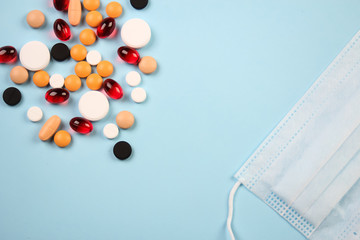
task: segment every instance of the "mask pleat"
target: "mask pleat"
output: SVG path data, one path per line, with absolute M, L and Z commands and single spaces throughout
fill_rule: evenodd
M 304 215 L 314 204 L 334 181 L 335 178 L 342 172 L 344 168 L 348 166 L 349 162 L 355 159 L 359 153 L 360 141 L 360 127 L 359 125 L 351 135 L 344 143 L 341 147 L 332 157 L 327 163 L 311 181 L 302 192 L 297 199 L 293 202 L 292 206 L 297 209 L 300 209 L 300 213 Z
M 315 238 L 329 240 L 336 239 L 343 240 L 351 239 L 349 234 L 340 238 L 335 238 L 344 229 L 353 229 L 360 220 L 360 205 L 359 197 L 360 191 L 359 183 L 360 173 L 360 31 L 350 42 L 299 101 L 257 149 L 254 153 L 235 175 L 246 187 L 264 201 L 307 237 L 318 236 L 317 229 L 321 228 L 322 236 L 330 236 L 326 238 Z M 328 235 L 324 229 L 334 234 Z M 359 195 L 356 200 L 354 193 Z

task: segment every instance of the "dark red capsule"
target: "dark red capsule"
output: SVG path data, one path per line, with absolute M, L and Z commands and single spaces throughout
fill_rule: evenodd
M 83 134 L 87 134 L 93 131 L 93 127 L 92 123 L 88 120 L 84 118 L 80 117 L 74 117 L 76 118 L 72 118 L 69 123 L 70 127 L 76 132 Z
M 61 40 L 64 41 L 68 41 L 71 37 L 71 31 L 69 26 L 65 21 L 61 19 L 57 19 L 54 23 L 53 27 L 55 35 Z
M 116 26 L 116 22 L 115 22 L 114 18 L 108 17 L 103 20 L 97 28 L 97 36 L 100 38 L 106 38 L 110 36 L 113 32 L 114 31 Z
M 68 100 L 70 95 L 69 93 L 66 89 L 62 88 L 55 88 L 47 91 L 45 95 L 45 99 L 50 103 L 55 104 L 59 104 L 64 102 Z
M 11 46 L 5 46 L 0 48 L 0 63 L 14 63 L 17 59 L 17 52 L 15 48 Z
M 53 4 L 56 10 L 60 11 L 64 11 L 68 10 L 68 8 L 70 0 L 53 0 Z
M 125 46 L 123 46 L 118 49 L 118 54 L 121 59 L 130 64 L 138 65 L 136 64 L 138 64 L 140 60 L 140 56 L 137 50 L 133 48 Z
M 103 88 L 108 96 L 111 98 L 116 99 L 121 99 L 123 96 L 123 91 L 120 85 L 115 81 L 111 79 L 106 79 L 103 84 Z

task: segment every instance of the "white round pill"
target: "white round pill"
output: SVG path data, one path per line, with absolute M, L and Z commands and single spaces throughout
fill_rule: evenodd
M 81 96 L 78 106 L 81 115 L 85 118 L 91 121 L 97 121 L 102 119 L 106 116 L 109 111 L 109 102 L 105 95 L 102 93 L 98 91 L 90 91 Z
M 121 36 L 122 40 L 127 46 L 135 48 L 141 48 L 147 45 L 151 38 L 151 30 L 147 22 L 143 21 L 145 20 L 134 18 L 136 19 L 131 19 L 124 23 L 124 24 L 121 29 Z
M 105 126 L 103 129 L 103 133 L 105 137 L 109 139 L 113 139 L 117 137 L 119 133 L 119 131 L 118 126 L 112 123 L 110 123 L 106 125 Z
M 37 122 L 41 120 L 43 116 L 43 112 L 42 111 L 39 107 L 35 106 L 34 106 L 30 108 L 29 108 L 27 112 L 27 116 L 29 120 L 33 122 Z
M 142 88 L 138 87 L 134 89 L 133 89 L 131 93 L 131 97 L 133 101 L 137 103 L 141 103 L 145 101 L 147 96 L 146 91 Z
M 36 71 L 41 70 L 47 67 L 50 61 L 50 53 L 48 48 L 44 43 L 37 41 L 32 41 L 27 43 L 21 48 L 19 56 L 21 64 L 27 69 L 31 71 Z
M 64 77 L 62 75 L 58 74 L 53 74 L 50 78 L 49 83 L 52 88 L 62 88 L 64 84 Z
M 141 82 L 141 76 L 138 72 L 134 71 L 129 72 L 126 76 L 126 81 L 129 86 L 133 87 L 138 86 Z
M 100 52 L 99 52 L 95 50 L 92 50 L 87 53 L 86 60 L 90 65 L 95 66 L 99 64 L 101 62 L 102 58 Z

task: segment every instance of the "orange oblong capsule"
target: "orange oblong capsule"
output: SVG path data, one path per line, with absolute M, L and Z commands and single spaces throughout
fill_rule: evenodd
M 82 12 L 82 9 L 80 0 L 70 0 L 68 10 L 68 18 L 71 25 L 76 26 L 80 24 Z
M 52 137 L 55 134 L 61 123 L 61 120 L 59 116 L 55 115 L 54 115 L 48 119 L 44 124 L 41 129 L 38 136 L 39 136 L 40 140 L 45 141 L 46 141 Z

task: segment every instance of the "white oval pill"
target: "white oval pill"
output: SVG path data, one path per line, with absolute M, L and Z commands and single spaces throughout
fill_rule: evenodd
M 21 48 L 19 56 L 21 64 L 27 69 L 31 71 L 36 71 L 41 70 L 47 67 L 50 61 L 50 53 L 48 48 L 44 43 L 37 41 L 32 41 L 27 43 Z
M 27 112 L 27 116 L 29 120 L 33 122 L 37 122 L 41 120 L 43 116 L 43 112 L 42 111 L 39 107 L 35 106 L 34 106 L 30 108 L 29 108 Z
M 64 84 L 64 77 L 62 75 L 58 74 L 53 74 L 50 78 L 49 83 L 52 88 L 62 88 Z
M 138 87 L 134 89 L 133 90 L 131 93 L 131 97 L 133 101 L 137 103 L 141 103 L 145 101 L 147 96 L 146 91 L 142 88 Z
M 80 112 L 83 117 L 91 121 L 97 121 L 102 119 L 106 116 L 109 111 L 109 102 L 105 95 L 103 93 L 96 91 L 89 91 L 82 96 L 79 101 L 78 107 Z
M 135 18 L 136 19 L 131 19 L 124 23 L 124 24 L 121 29 L 121 37 L 123 41 L 127 46 L 135 48 L 141 48 L 147 45 L 151 38 L 151 30 L 148 24 L 144 20 Z
M 102 58 L 100 52 L 99 52 L 95 50 L 92 50 L 87 53 L 86 60 L 90 65 L 95 66 L 99 64 L 101 62 Z
M 119 133 L 119 129 L 118 129 L 117 125 L 113 124 L 114 123 L 110 123 L 106 125 L 105 125 L 103 129 L 103 132 L 104 136 L 108 138 L 109 139 L 113 139 L 117 137 Z
M 129 72 L 126 76 L 126 81 L 129 86 L 133 87 L 138 86 L 141 82 L 141 76 L 138 72 L 134 71 Z

